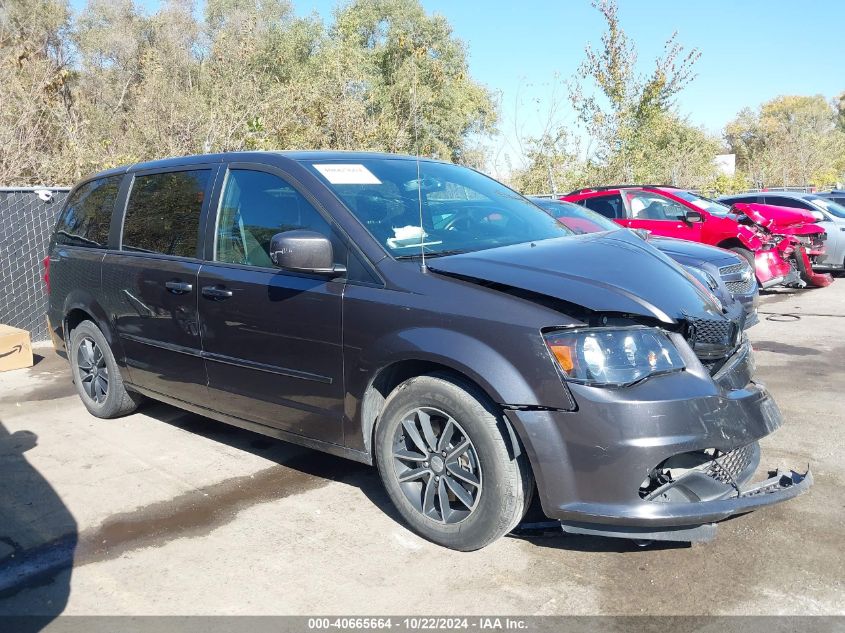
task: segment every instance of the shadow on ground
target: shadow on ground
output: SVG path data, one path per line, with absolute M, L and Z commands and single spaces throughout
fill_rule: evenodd
M 16 630 L 31 631 L 39 630 L 62 612 L 67 604 L 70 588 L 70 570 L 78 538 L 77 525 L 72 515 L 52 486 L 26 458 L 25 453 L 37 445 L 37 435 L 22 429 L 11 434 L 0 420 L 0 616 L 10 615 L 11 599 L 23 589 L 41 586 L 39 605 L 27 605 L 27 611 L 15 614 L 47 616 L 37 620 L 29 620 L 20 623 Z

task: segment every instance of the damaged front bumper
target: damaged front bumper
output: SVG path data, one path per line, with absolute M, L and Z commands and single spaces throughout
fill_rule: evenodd
M 799 279 L 797 272 L 791 266 L 783 257 L 778 249 L 768 249 L 766 250 L 761 250 L 755 253 L 755 273 L 761 288 L 765 289 L 792 281 L 792 278 Z
M 745 343 L 713 377 L 694 357 L 686 359 L 687 371 L 659 377 L 628 388 L 610 389 L 569 384 L 578 407 L 576 411 L 508 410 L 507 415 L 523 440 L 536 477 L 543 510 L 547 516 L 558 521 L 566 532 L 651 540 L 699 541 L 713 538 L 715 522 L 792 498 L 812 486 L 812 473 L 774 471 L 764 482 L 751 483 L 760 461 L 758 441 L 782 425 L 782 414 L 764 386 L 751 382 L 754 367 L 750 347 Z
M 707 501 L 691 501 L 684 503 L 673 503 L 667 512 L 649 517 L 648 523 L 642 524 L 638 521 L 621 523 L 616 521 L 609 523 L 561 520 L 561 527 L 564 532 L 587 535 L 651 540 L 701 542 L 712 540 L 716 533 L 716 522 L 752 511 L 758 508 L 788 500 L 806 492 L 813 484 L 812 472 L 808 469 L 804 473 L 775 471 L 764 481 L 740 487 L 728 497 Z
M 794 254 L 797 269 L 801 278 L 806 284 L 816 287 L 825 287 L 830 285 L 833 281 L 832 275 L 828 273 L 821 273 L 814 270 L 807 251 L 803 248 L 797 248 Z

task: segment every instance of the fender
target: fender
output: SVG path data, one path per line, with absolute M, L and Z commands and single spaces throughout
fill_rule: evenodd
M 463 374 L 475 382 L 498 404 L 513 406 L 540 406 L 549 404 L 525 378 L 509 359 L 480 340 L 465 334 L 441 328 L 413 328 L 388 334 L 370 347 L 372 353 L 378 352 L 378 359 L 362 357 L 362 365 L 381 369 L 394 363 L 405 360 L 429 361 L 443 365 Z M 566 394 L 565 401 L 571 405 L 572 401 L 563 381 L 559 380 L 560 390 Z M 554 365 L 549 357 L 549 371 L 554 372 Z
M 744 246 L 753 252 L 763 249 L 764 243 L 753 229 L 747 226 L 739 225 L 737 231 L 737 237 Z
M 69 333 L 66 326 L 67 317 L 73 309 L 77 309 L 81 310 L 92 316 L 97 326 L 99 327 L 110 346 L 114 351 L 116 338 L 112 326 L 111 322 L 106 312 L 94 296 L 88 290 L 80 288 L 76 288 L 70 291 L 65 299 L 63 306 L 62 318 L 65 344 L 69 343 L 68 338 Z
M 548 358 L 550 379 L 533 387 L 510 360 L 484 342 L 465 334 L 442 328 L 411 328 L 390 333 L 373 342 L 347 370 L 347 418 L 353 421 L 354 427 L 348 435 L 348 446 L 369 449 L 369 434 L 366 395 L 370 392 L 374 381 L 385 368 L 404 361 L 418 361 L 436 363 L 463 375 L 478 385 L 495 402 L 508 408 L 531 409 L 559 408 L 566 410 L 575 410 L 575 404 L 565 383 L 556 375 L 552 359 Z M 543 355 L 548 356 L 544 348 Z

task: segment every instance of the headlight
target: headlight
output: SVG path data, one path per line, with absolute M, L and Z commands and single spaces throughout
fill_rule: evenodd
M 707 272 L 699 268 L 684 265 L 683 268 L 691 282 L 698 285 L 704 291 L 706 295 L 721 312 L 724 308 L 722 301 L 715 293 L 719 286 L 714 277 Z
M 596 386 L 626 386 L 642 380 L 650 376 L 683 370 L 685 366 L 677 350 L 664 332 L 658 329 L 641 326 L 636 327 L 559 330 L 544 333 L 544 339 L 552 355 L 569 381 Z
M 706 271 L 696 267 L 684 265 L 683 268 L 707 288 L 712 293 L 716 291 L 719 287 L 718 283 L 713 276 Z

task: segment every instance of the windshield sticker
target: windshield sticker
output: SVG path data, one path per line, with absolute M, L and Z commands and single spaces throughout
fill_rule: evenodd
M 343 185 L 347 184 L 362 185 L 379 185 L 383 183 L 362 164 L 344 164 L 313 164 L 314 168 L 318 170 L 331 184 Z
M 442 241 L 424 242 L 425 238 L 428 236 L 422 228 L 418 226 L 409 225 L 404 227 L 393 227 L 394 237 L 386 239 L 388 246 L 392 249 L 407 248 L 437 245 L 442 244 Z

